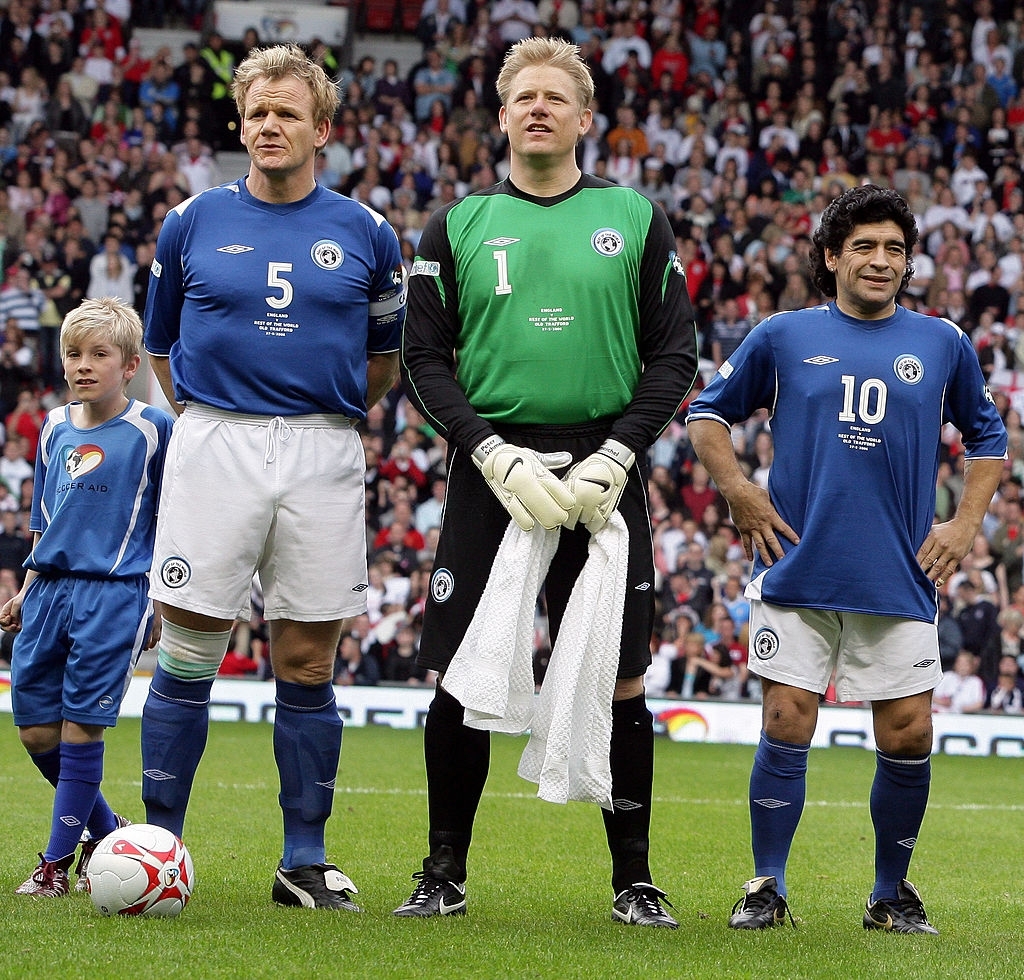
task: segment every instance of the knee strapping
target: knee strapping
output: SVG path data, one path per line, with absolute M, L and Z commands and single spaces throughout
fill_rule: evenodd
M 186 680 L 207 680 L 216 676 L 227 649 L 231 631 L 215 632 L 196 631 L 164 620 L 162 628 L 161 638 L 158 645 L 158 663 L 168 674 Z

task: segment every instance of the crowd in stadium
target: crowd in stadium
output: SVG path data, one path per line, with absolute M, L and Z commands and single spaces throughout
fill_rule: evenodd
M 408 71 L 355 47 L 350 66 L 318 38 L 303 43 L 337 81 L 344 102 L 318 165 L 318 180 L 384 213 L 398 233 L 409 262 L 427 216 L 437 207 L 508 175 L 507 143 L 498 126 L 494 78 L 508 44 L 535 33 L 558 33 L 578 44 L 597 81 L 593 126 L 579 147 L 581 169 L 636 188 L 666 210 L 675 231 L 696 315 L 704 381 L 766 314 L 820 303 L 805 269 L 809 238 L 827 201 L 862 181 L 898 189 L 918 217 L 922 238 L 904 305 L 951 319 L 971 335 L 1010 435 L 1005 476 L 974 549 L 940 593 L 940 636 L 944 668 L 981 679 L 984 699 L 936 699 L 937 709 L 1021 711 L 1019 674 L 1024 666 L 1024 426 L 1024 306 L 1018 305 L 1024 270 L 1024 7 L 1004 0 L 762 0 L 755 4 L 713 0 L 426 0 L 414 30 L 423 55 Z M 253 27 L 240 42 L 217 35 L 203 3 L 114 0 L 9 0 L 0 17 L 0 306 L 0 413 L 7 423 L 0 462 L 0 591 L 16 590 L 25 553 L 35 447 L 44 409 L 64 397 L 55 339 L 62 317 L 85 296 L 118 295 L 143 310 L 154 246 L 164 213 L 190 196 L 238 174 L 222 172 L 217 154 L 239 149 L 230 82 L 234 65 L 262 40 Z M 661 615 L 646 686 L 652 696 L 757 698 L 746 672 L 746 561 L 721 496 L 689 448 L 681 414 L 652 449 L 650 491 Z M 370 612 L 355 622 L 339 647 L 337 684 L 428 683 L 413 657 L 445 489 L 445 444 L 397 389 L 365 422 Z M 256 591 L 253 622 L 240 624 L 223 672 L 266 677 L 265 634 Z M 764 484 L 773 458 L 770 420 L 757 415 L 733 433 L 753 479 Z M 951 515 L 963 482 L 962 447 L 950 429 L 940 459 L 936 519 Z M 146 54 L 132 30 L 136 27 L 197 27 L 199 42 Z M 537 621 L 537 674 L 541 676 L 548 648 L 541 601 Z M 366 4 L 352 4 L 352 20 L 362 27 Z

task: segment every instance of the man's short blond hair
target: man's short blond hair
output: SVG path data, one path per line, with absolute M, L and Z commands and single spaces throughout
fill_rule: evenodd
M 140 317 L 133 307 L 113 296 L 93 299 L 87 299 L 65 316 L 61 326 L 59 342 L 61 359 L 65 357 L 68 349 L 81 347 L 99 338 L 108 341 L 122 351 L 124 361 L 141 354 L 143 335 L 143 327 Z
M 594 82 L 589 68 L 580 55 L 578 46 L 560 38 L 550 37 L 529 37 L 514 44 L 507 53 L 497 79 L 496 86 L 501 104 L 507 107 L 516 76 L 526 67 L 547 66 L 562 69 L 568 73 L 576 88 L 578 105 L 581 112 L 589 107 L 594 97 Z
M 311 60 L 301 48 L 294 44 L 282 44 L 253 50 L 238 66 L 230 89 L 240 116 L 244 120 L 247 97 L 252 85 L 259 80 L 273 80 L 293 76 L 305 82 L 310 88 L 313 98 L 313 111 L 314 124 L 318 126 L 321 122 L 332 122 L 340 104 L 340 98 L 335 84 L 319 64 Z

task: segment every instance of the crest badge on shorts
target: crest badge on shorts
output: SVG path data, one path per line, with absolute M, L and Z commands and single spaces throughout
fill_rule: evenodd
M 751 643 L 751 648 L 758 660 L 769 660 L 777 654 L 780 646 L 778 635 L 771 629 L 764 627 L 757 631 Z
M 454 589 L 454 577 L 448 569 L 444 568 L 436 569 L 431 578 L 430 588 L 431 596 L 436 603 L 443 603 L 450 597 Z
M 191 569 L 189 563 L 183 558 L 174 555 L 164 561 L 160 569 L 160 580 L 168 588 L 175 589 L 183 587 L 191 578 Z

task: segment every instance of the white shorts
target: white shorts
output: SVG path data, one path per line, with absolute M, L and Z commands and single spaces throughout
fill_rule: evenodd
M 834 672 L 837 699 L 841 701 L 877 701 L 909 696 L 933 689 L 941 678 L 936 624 L 909 619 L 807 608 L 784 607 L 751 598 L 748 667 L 752 674 L 823 695 Z
M 240 415 L 190 404 L 174 425 L 165 464 L 150 590 L 153 600 L 221 619 L 235 619 L 248 605 L 253 576 L 258 571 L 263 591 L 265 618 L 317 622 L 354 616 L 366 611 L 366 540 L 364 494 L 364 456 L 361 441 L 350 420 L 330 414 L 282 418 Z

